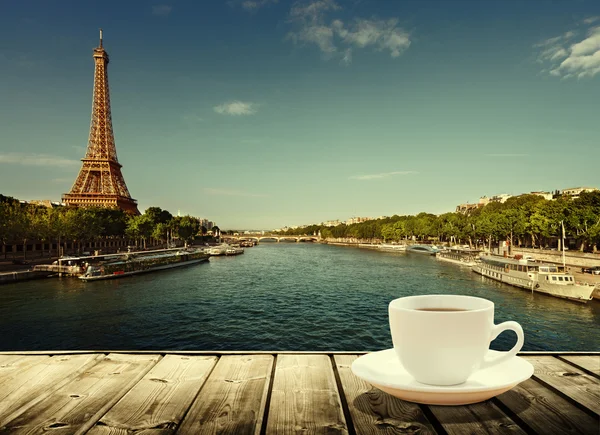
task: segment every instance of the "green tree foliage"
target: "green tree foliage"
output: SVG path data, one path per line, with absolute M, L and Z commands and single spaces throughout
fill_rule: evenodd
M 32 241 L 48 243 L 56 243 L 63 254 L 66 241 L 75 243 L 80 252 L 85 243 L 116 238 L 129 238 L 146 247 L 149 240 L 153 239 L 163 242 L 175 236 L 187 242 L 193 239 L 198 233 L 206 234 L 206 227 L 202 230 L 198 219 L 190 216 L 173 217 L 171 213 L 158 207 L 149 207 L 144 214 L 137 216 L 130 215 L 119 209 L 103 208 L 46 207 L 24 203 L 7 196 L 0 195 L 0 241 L 4 244 L 24 244 L 23 255 L 26 255 L 26 244 Z
M 384 219 L 373 220 L 351 225 L 342 224 L 332 227 L 320 225 L 311 225 L 279 232 L 283 235 L 311 235 L 320 233 L 322 238 L 352 238 L 362 240 L 376 240 L 388 242 L 407 240 L 441 242 L 487 246 L 491 246 L 503 241 L 509 241 L 512 245 L 542 247 L 561 242 L 562 236 L 562 221 L 565 226 L 566 238 L 575 241 L 581 250 L 592 248 L 596 250 L 600 242 L 600 191 L 582 193 L 578 199 L 559 197 L 555 200 L 547 200 L 540 196 L 528 194 L 510 198 L 504 203 L 494 202 L 465 214 L 449 212 L 438 216 L 426 213 L 420 213 L 415 216 L 394 216 Z

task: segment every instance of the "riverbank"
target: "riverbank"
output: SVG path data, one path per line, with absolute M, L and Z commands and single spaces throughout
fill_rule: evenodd
M 0 273 L 0 284 L 5 284 L 12 283 L 20 281 L 27 281 L 37 279 L 42 279 L 47 278 L 52 276 L 52 273 L 45 271 L 26 270 L 24 271 L 17 271 L 2 273 Z

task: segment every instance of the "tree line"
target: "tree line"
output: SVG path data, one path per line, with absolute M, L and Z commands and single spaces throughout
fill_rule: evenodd
M 287 235 L 321 234 L 322 238 L 352 238 L 364 240 L 391 242 L 405 240 L 446 242 L 452 244 L 486 245 L 490 247 L 506 240 L 513 246 L 548 247 L 558 241 L 558 249 L 562 238 L 562 227 L 564 223 L 566 239 L 581 250 L 596 250 L 600 242 L 600 191 L 582 193 L 579 197 L 574 199 L 564 196 L 549 200 L 537 195 L 523 195 L 509 198 L 505 203 L 493 202 L 465 213 L 451 212 L 438 215 L 423 212 L 416 215 L 395 215 L 389 218 L 374 220 L 348 225 L 343 224 L 333 227 L 327 227 L 320 225 L 311 225 L 303 228 L 291 229 L 280 233 Z
M 28 242 L 56 243 L 58 247 L 63 246 L 68 242 L 76 243 L 80 248 L 85 243 L 118 238 L 123 238 L 134 241 L 145 248 L 150 240 L 165 243 L 177 238 L 188 243 L 198 236 L 205 236 L 208 231 L 197 217 L 189 216 L 173 216 L 170 212 L 159 207 L 150 207 L 142 215 L 134 215 L 115 208 L 82 208 L 61 206 L 53 208 L 21 202 L 11 197 L 0 195 L 0 239 L 4 245 L 23 244 L 23 253 Z M 213 227 L 213 233 L 219 234 L 219 227 Z

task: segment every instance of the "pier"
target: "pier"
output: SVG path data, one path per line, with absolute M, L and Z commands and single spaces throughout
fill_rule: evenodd
M 224 433 L 247 434 L 314 433 L 341 434 L 398 433 L 447 434 L 488 433 L 598 434 L 600 409 L 600 353 L 525 352 L 520 355 L 535 366 L 533 377 L 500 396 L 478 404 L 448 407 L 420 405 L 394 398 L 354 376 L 349 366 L 361 353 L 233 352 L 91 351 L 57 351 L 53 352 L 0 352 L 0 433 L 107 434 L 132 433 L 173 434 Z

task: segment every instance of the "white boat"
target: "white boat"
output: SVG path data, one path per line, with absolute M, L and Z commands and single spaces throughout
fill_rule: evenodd
M 235 255 L 239 255 L 244 253 L 244 249 L 240 247 L 237 247 L 231 246 L 226 249 L 226 255 L 229 256 Z
M 528 260 L 520 260 L 489 255 L 480 257 L 482 261 L 471 267 L 473 271 L 486 277 L 521 288 L 557 297 L 585 303 L 593 297 L 594 286 L 576 283 L 573 275 L 564 272 L 564 268 L 555 264 L 534 263 Z
M 405 252 L 407 247 L 403 244 L 400 245 L 396 244 L 387 244 L 383 243 L 379 245 L 379 249 L 381 250 L 395 252 Z
M 124 254 L 122 259 L 110 261 L 102 262 L 96 265 L 90 265 L 84 274 L 78 277 L 84 281 L 93 281 L 120 278 L 137 274 L 146 273 L 155 271 L 175 268 L 204 262 L 208 260 L 209 256 L 201 250 L 182 250 L 174 252 L 164 252 L 148 255 Z
M 229 247 L 230 246 L 226 244 L 222 244 L 220 245 L 211 247 L 205 250 L 207 251 L 205 252 L 212 256 L 215 256 L 226 255 L 226 252 Z
M 480 250 L 473 249 L 455 246 L 440 251 L 436 254 L 436 258 L 442 261 L 450 262 L 456 264 L 471 267 L 480 261 L 479 259 L 481 252 Z
M 407 246 L 406 251 L 412 253 L 416 253 L 430 255 L 435 255 L 438 251 L 437 247 L 432 246 L 428 245 L 411 245 Z

